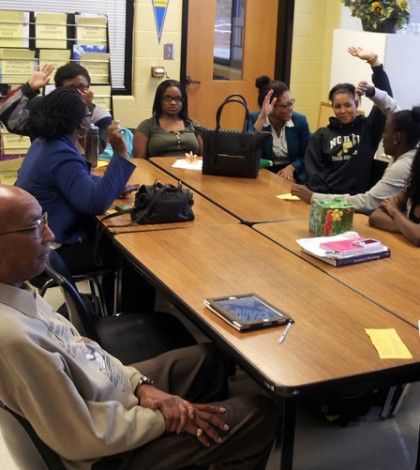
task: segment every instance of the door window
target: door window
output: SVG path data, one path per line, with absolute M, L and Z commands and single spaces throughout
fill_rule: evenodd
M 245 0 L 217 0 L 214 30 L 214 57 L 213 80 L 242 80 L 242 75 L 243 47 L 244 41 L 245 15 Z

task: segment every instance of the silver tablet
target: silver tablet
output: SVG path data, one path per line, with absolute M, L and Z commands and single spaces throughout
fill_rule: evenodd
M 209 309 L 239 331 L 243 331 L 274 326 L 279 325 L 283 325 L 292 321 L 291 317 L 270 304 L 256 294 L 243 294 L 241 295 L 205 299 L 204 304 Z

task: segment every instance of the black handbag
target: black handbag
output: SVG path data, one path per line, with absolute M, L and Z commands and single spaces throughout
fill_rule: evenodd
M 198 127 L 197 130 L 202 139 L 203 145 L 203 164 L 202 168 L 203 174 L 237 177 L 254 178 L 258 177 L 259 167 L 259 162 L 264 144 L 266 140 L 271 134 L 267 132 L 246 131 L 246 127 L 249 116 L 249 111 L 245 98 L 238 94 L 234 94 L 227 97 L 217 110 L 216 117 L 216 129 Z M 236 103 L 241 105 L 245 111 L 245 115 L 243 131 L 220 129 L 220 122 L 223 109 L 228 103 Z
M 169 184 L 164 184 L 156 182 L 152 185 L 142 185 L 136 194 L 131 213 L 131 218 L 133 223 L 144 224 L 150 224 L 169 223 L 186 221 L 190 221 L 194 219 L 194 214 L 192 208 L 193 202 L 193 195 L 189 189 L 183 189 L 181 183 L 176 186 Z

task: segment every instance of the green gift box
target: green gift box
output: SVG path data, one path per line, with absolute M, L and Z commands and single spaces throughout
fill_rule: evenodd
M 339 234 L 347 231 L 351 231 L 353 226 L 354 207 L 343 198 L 332 198 L 330 199 L 316 199 L 312 201 L 309 220 L 310 230 L 316 236 L 330 236 Z

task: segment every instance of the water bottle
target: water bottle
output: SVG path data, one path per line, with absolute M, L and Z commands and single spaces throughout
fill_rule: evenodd
M 95 169 L 98 165 L 99 145 L 99 128 L 92 123 L 89 130 L 87 134 L 86 140 L 85 157 L 86 161 L 91 163 L 91 167 Z

